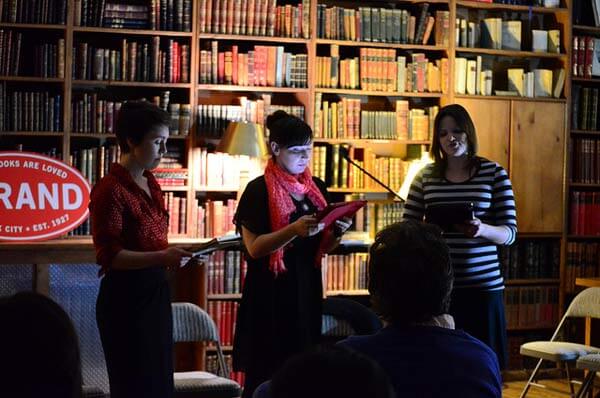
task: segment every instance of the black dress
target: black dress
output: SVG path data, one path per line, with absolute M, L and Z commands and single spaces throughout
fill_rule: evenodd
M 321 270 L 315 266 L 315 257 L 322 234 L 311 237 L 294 239 L 284 253 L 284 261 L 287 271 L 276 276 L 269 270 L 269 256 L 257 259 L 246 256 L 248 268 L 236 325 L 233 358 L 234 369 L 244 371 L 246 375 L 243 397 L 250 397 L 257 386 L 264 381 L 270 379 L 273 373 L 290 357 L 310 348 L 319 342 L 321 331 L 322 301 L 322 287 Z M 268 195 L 264 177 L 260 177 L 249 183 L 240 200 L 235 218 L 238 228 L 244 227 L 255 234 L 260 235 L 272 232 L 270 225 Z M 294 201 L 297 210 L 290 216 L 290 223 L 305 215 L 314 213 L 316 208 L 307 197 L 302 201 Z M 313 178 L 328 202 L 329 200 L 325 185 L 320 179 Z

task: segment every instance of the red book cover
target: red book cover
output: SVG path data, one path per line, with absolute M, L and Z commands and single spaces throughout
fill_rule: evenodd
M 222 306 L 223 302 L 221 301 L 215 301 L 215 316 L 214 320 L 219 332 L 219 337 L 222 342 L 223 340 L 223 333 L 224 329 L 223 325 Z
M 226 28 L 226 32 L 227 34 L 231 34 L 233 33 L 234 25 L 234 1 L 239 4 L 239 1 L 235 0 L 228 0 L 227 3 L 227 9 Z
M 592 204 L 590 214 L 590 224 L 591 222 L 590 233 L 592 235 L 600 235 L 600 192 L 594 192 L 589 194 L 593 195 L 592 196 Z
M 223 84 L 224 82 L 225 68 L 225 57 L 224 52 L 219 52 L 218 55 L 218 80 L 218 84 Z
M 233 44 L 232 49 L 232 81 L 233 85 L 238 85 L 238 46 Z
M 576 191 L 571 193 L 571 199 L 570 212 L 571 216 L 570 229 L 570 233 L 575 235 L 578 234 L 579 222 L 579 218 L 580 196 L 580 192 Z
M 209 33 L 213 31 L 213 17 L 212 13 L 213 5 L 213 0 L 206 0 L 205 17 L 206 22 L 205 25 L 206 27 L 204 32 Z
M 226 345 L 231 345 L 231 326 L 232 322 L 231 321 L 231 307 L 232 301 L 228 301 L 223 303 L 223 307 L 224 309 L 223 313 L 225 322 L 224 323 L 224 340 L 223 344 Z
M 580 192 L 578 222 L 577 234 L 586 235 L 586 221 L 587 205 L 586 207 L 587 193 L 585 192 Z

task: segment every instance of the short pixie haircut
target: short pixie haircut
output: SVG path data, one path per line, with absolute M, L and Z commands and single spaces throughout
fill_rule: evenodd
M 139 144 L 147 134 L 154 131 L 161 126 L 169 126 L 170 118 L 169 114 L 157 106 L 147 101 L 141 100 L 128 101 L 123 104 L 120 109 L 117 117 L 116 128 L 116 136 L 122 152 L 127 154 L 131 151 L 128 141 L 129 139 L 135 145 Z

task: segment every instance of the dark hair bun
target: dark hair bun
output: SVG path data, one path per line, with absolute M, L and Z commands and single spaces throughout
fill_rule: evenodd
M 277 110 L 277 111 L 267 117 L 266 122 L 267 127 L 269 130 L 273 130 L 274 125 L 281 120 L 282 120 L 287 118 L 291 116 L 286 112 L 282 110 Z

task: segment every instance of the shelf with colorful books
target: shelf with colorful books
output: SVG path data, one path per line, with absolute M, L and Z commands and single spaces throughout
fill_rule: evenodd
M 19 1 L 14 0 L 12 1 L 4 1 L 0 3 L 0 22 L 3 24 L 14 24 L 33 25 L 54 24 L 64 26 L 67 15 L 67 1 L 61 0 L 41 0 Z
M 366 289 L 360 289 L 358 290 L 327 290 L 325 295 L 329 297 L 334 296 L 369 296 L 369 291 Z
M 325 39 L 316 39 L 316 45 L 330 45 L 332 44 L 340 46 L 356 47 L 360 46 L 362 47 L 385 48 L 389 48 L 405 50 L 436 51 L 444 52 L 449 50 L 448 48 L 440 45 L 430 45 L 387 43 L 360 41 L 339 40 Z
M 237 300 L 241 299 L 241 293 L 236 293 L 234 294 L 208 294 L 207 297 L 208 300 Z
M 277 87 L 257 86 L 239 86 L 220 84 L 200 84 L 196 87 L 199 90 L 218 91 L 241 92 L 271 93 L 269 92 L 277 93 L 302 94 L 307 94 L 310 90 L 307 88 Z
M 185 192 L 190 188 L 187 186 L 176 186 L 162 185 L 161 183 L 161 188 L 163 191 L 180 192 Z
M 271 42 L 287 44 L 304 44 L 308 45 L 311 41 L 309 39 L 289 37 L 263 36 L 241 35 L 228 34 L 208 33 L 201 33 L 196 36 L 202 40 L 230 40 L 241 41 L 264 42 Z
M 98 27 L 90 27 L 76 26 L 72 28 L 74 33 L 94 33 L 105 34 L 130 35 L 156 36 L 175 37 L 192 37 L 194 33 L 190 32 L 170 31 L 139 29 L 106 28 Z
M 568 13 L 570 9 L 563 7 L 548 7 L 524 5 L 510 4 L 496 3 L 479 1 L 463 0 L 456 0 L 455 2 L 457 6 L 482 10 L 496 10 L 509 11 L 528 13 L 548 13 L 552 14 L 557 13 Z
M 570 133 L 572 134 L 570 135 L 585 135 L 596 136 L 600 136 L 600 130 L 589 130 L 575 129 L 571 129 Z
M 346 95 L 359 96 L 371 96 L 394 97 L 428 98 L 440 98 L 444 95 L 441 93 L 417 92 L 376 91 L 372 91 L 356 89 L 357 90 L 347 89 L 321 88 L 315 88 L 315 92 L 319 93 L 332 94 Z

